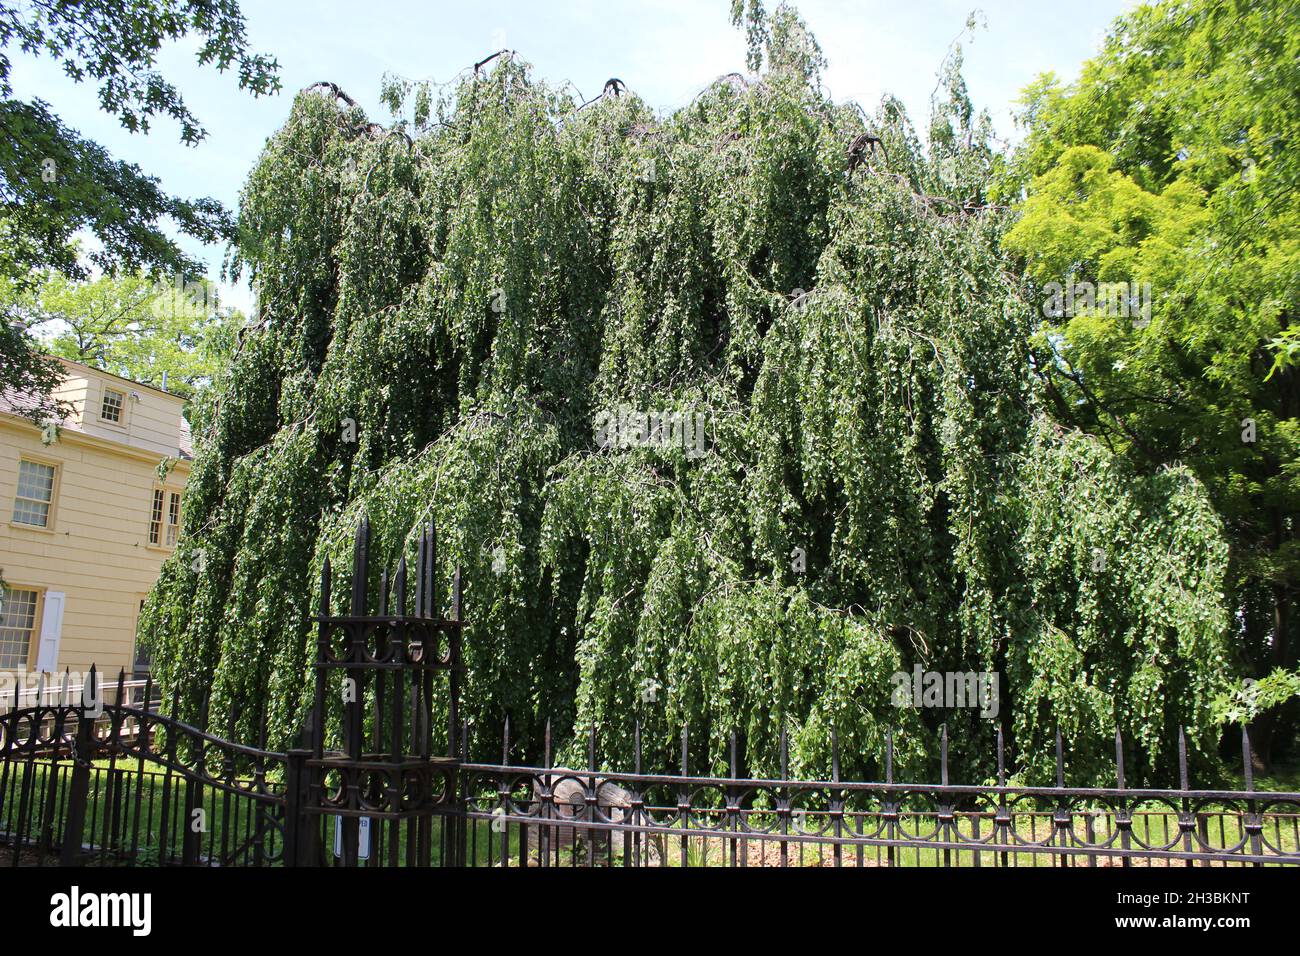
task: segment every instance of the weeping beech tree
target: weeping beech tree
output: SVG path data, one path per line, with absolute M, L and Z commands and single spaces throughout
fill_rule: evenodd
M 1115 730 L 1125 732 L 1130 779 L 1167 777 L 1180 725 L 1197 760 L 1214 750 L 1210 703 L 1228 673 L 1222 530 L 1199 484 L 1181 467 L 1137 477 L 1095 439 L 1062 431 L 1041 415 L 1026 343 L 1035 315 L 997 251 L 1008 216 L 984 195 L 994 162 L 986 118 L 975 117 L 953 63 L 924 142 L 892 98 L 871 117 L 822 93 L 820 51 L 793 15 L 781 9 L 767 34 L 766 71 L 756 79 L 722 78 L 686 107 L 662 119 L 617 83 L 588 105 L 532 79 L 525 64 L 506 54 L 447 88 L 386 83 L 396 121 L 383 129 L 329 84 L 304 90 L 253 170 L 242 198 L 236 267 L 252 271 L 260 306 L 231 370 L 196 419 L 200 448 L 188 492 L 182 540 L 149 600 L 143 624 L 162 684 L 179 692 L 183 717 L 222 729 L 232 708 L 245 735 L 265 713 L 273 743 L 290 740 L 307 712 L 320 570 L 330 557 L 341 602 L 357 521 L 369 516 L 377 572 L 413 555 L 419 526 L 435 521 L 443 565 L 463 564 L 468 622 L 464 713 L 480 741 L 510 719 L 516 759 L 538 758 L 547 718 L 561 741 L 595 726 L 603 756 L 628 762 L 638 719 L 648 767 L 672 768 L 687 724 L 693 771 L 725 771 L 729 736 L 737 732 L 745 773 L 776 773 L 781 729 L 789 730 L 791 773 L 827 775 L 835 729 L 845 776 L 878 777 L 892 726 L 899 779 L 932 773 L 940 723 L 948 724 L 954 779 L 988 779 L 999 725 L 1021 780 L 1050 781 L 1059 726 L 1072 782 L 1111 780 Z M 1000 712 L 895 706 L 893 673 L 997 671 Z M 704 415 L 703 455 L 685 443 L 598 441 L 596 421 L 616 409 Z

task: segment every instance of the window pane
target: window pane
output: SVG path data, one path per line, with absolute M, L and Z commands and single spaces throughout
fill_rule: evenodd
M 26 669 L 28 652 L 34 628 L 37 592 L 5 587 L 0 599 L 0 669 Z
M 169 500 L 169 506 L 167 526 L 167 546 L 174 546 L 176 542 L 178 534 L 181 496 L 176 493 L 171 493 Z
M 47 502 L 51 501 L 55 472 L 53 466 L 22 460 L 19 464 L 18 496 Z
M 41 527 L 47 526 L 55 478 L 55 467 L 25 460 L 20 460 L 17 492 L 14 505 L 12 520 L 17 523 Z
M 119 422 L 125 397 L 123 393 L 111 390 L 105 390 L 101 411 L 101 419 L 113 422 Z
M 13 516 L 13 522 L 39 527 L 46 527 L 48 523 L 48 514 L 49 508 L 48 504 L 33 502 L 23 499 L 16 499 Z
M 161 539 L 161 527 L 164 495 L 161 489 L 154 489 L 153 496 L 149 534 L 149 543 L 155 545 L 159 544 Z

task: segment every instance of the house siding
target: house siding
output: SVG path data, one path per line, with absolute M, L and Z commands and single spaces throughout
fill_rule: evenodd
M 155 582 L 169 549 L 149 545 L 149 526 L 154 488 L 184 493 L 190 462 L 178 456 L 182 401 L 177 397 L 72 365 L 60 395 L 77 406 L 54 443 L 43 445 L 41 429 L 22 417 L 0 411 L 0 575 L 9 587 L 35 590 L 41 593 L 32 645 L 28 654 L 28 672 L 36 667 L 45 591 L 61 592 L 66 595 L 56 669 L 85 673 L 94 662 L 101 673 L 115 677 L 120 667 L 131 674 L 140 604 Z M 48 529 L 33 528 L 11 522 L 20 462 L 23 458 L 57 465 L 58 473 Z M 105 386 L 127 393 L 128 415 L 122 429 L 98 423 L 99 403 Z M 159 483 L 157 467 L 165 457 L 174 461 L 165 483 Z

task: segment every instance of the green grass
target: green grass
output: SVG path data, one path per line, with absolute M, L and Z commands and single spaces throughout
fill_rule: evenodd
M 164 847 L 169 858 L 180 857 L 187 782 L 183 776 L 161 769 L 148 769 L 138 774 L 135 760 L 117 761 L 117 838 L 114 844 L 112 820 L 108 821 L 108 842 L 115 845 L 105 853 L 105 816 L 111 812 L 109 761 L 95 761 L 89 782 L 86 816 L 80 843 L 92 846 L 101 862 L 110 863 L 128 853 L 135 842 L 138 863 L 156 864 Z M 223 852 L 230 853 L 253 834 L 257 820 L 253 802 L 245 797 L 229 796 L 218 790 L 205 786 L 201 802 L 194 808 L 205 812 L 190 819 L 202 827 L 199 852 L 203 857 L 220 857 Z M 45 806 L 49 798 L 52 771 L 46 763 L 14 763 L 1 798 L 0 829 L 11 835 L 18 826 L 23 786 L 31 775 L 30 805 L 21 835 L 32 843 L 40 838 Z M 54 816 L 59 820 L 66 819 L 72 767 L 63 762 L 53 780 Z M 265 836 L 271 847 L 277 845 L 278 836 L 267 827 Z M 169 804 L 164 820 L 164 792 L 169 790 Z M 53 838 L 59 843 L 58 825 Z
M 1285 762 L 1276 764 L 1266 773 L 1255 773 L 1253 777 L 1254 790 L 1300 793 L 1300 762 Z M 1239 789 L 1245 789 L 1244 773 L 1239 769 L 1233 772 L 1234 786 Z

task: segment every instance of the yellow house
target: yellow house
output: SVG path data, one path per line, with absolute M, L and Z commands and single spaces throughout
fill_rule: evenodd
M 0 608 L 0 672 L 30 675 L 36 672 L 87 672 L 92 663 L 112 680 L 123 667 L 129 678 L 147 668 L 148 660 L 135 649 L 139 611 L 178 535 L 184 491 L 192 457 L 188 425 L 182 414 L 183 400 L 167 392 L 65 360 L 66 378 L 54 395 L 73 407 L 58 427 L 40 426 L 22 414 L 33 405 L 29 396 L 0 389 L 0 577 L 4 582 Z

